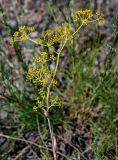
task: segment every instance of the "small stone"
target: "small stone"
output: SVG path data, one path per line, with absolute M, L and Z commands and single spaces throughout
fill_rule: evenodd
M 0 120 L 4 120 L 7 119 L 8 114 L 7 113 L 6 111 L 1 111 L 0 116 Z
M 38 32 L 36 31 L 34 32 L 32 32 L 30 36 L 32 37 L 30 38 L 37 38 L 38 36 Z
M 9 144 L 8 143 L 6 139 L 7 138 L 1 137 L 0 138 L 0 150 L 3 151 L 7 149 Z
M 56 66 L 55 67 L 55 62 L 53 62 L 50 64 L 50 68 L 53 70 L 54 70 Z
M 9 20 L 8 23 L 10 27 L 15 28 L 17 27 L 17 22 L 14 20 Z

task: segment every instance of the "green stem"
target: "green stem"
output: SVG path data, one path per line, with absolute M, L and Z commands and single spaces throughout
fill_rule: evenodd
M 83 25 L 82 23 L 79 28 L 73 33 L 73 36 L 80 30 Z
M 52 79 L 48 88 L 47 95 L 47 109 L 49 106 L 49 96 L 52 84 L 53 81 L 56 75 L 59 63 L 60 56 L 62 51 L 64 47 L 67 42 L 67 40 L 65 40 L 64 44 L 63 44 L 58 53 L 57 58 L 55 70 L 53 75 Z

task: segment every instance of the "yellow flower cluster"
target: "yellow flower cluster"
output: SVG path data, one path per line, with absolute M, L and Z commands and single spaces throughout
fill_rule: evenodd
M 28 39 L 28 35 L 25 33 L 21 35 L 20 38 L 21 41 L 26 41 L 24 40 Z
M 53 86 L 57 85 L 57 80 L 53 79 L 51 82 L 51 83 Z
M 46 96 L 46 91 L 45 93 L 44 89 L 39 89 L 38 92 L 38 96 L 34 99 L 36 100 L 36 104 L 33 108 L 33 111 L 36 112 L 38 111 L 38 109 L 42 108 L 44 104 Z
M 102 13 L 96 12 L 96 15 L 98 19 L 98 23 L 100 24 L 104 24 L 104 15 Z
M 20 26 L 18 29 L 19 32 L 24 32 L 26 28 L 26 26 Z
M 42 32 L 41 37 L 41 38 L 34 40 L 29 38 L 29 35 L 36 29 L 33 27 L 21 26 L 17 29 L 19 30 L 15 32 L 13 36 L 14 36 L 14 38 L 18 40 L 23 41 L 27 40 L 27 39 L 35 43 L 40 45 L 49 47 L 54 45 L 55 43 L 59 42 L 59 43 L 63 41 L 65 39 L 69 40 L 70 39 L 73 37 L 72 30 L 71 32 L 71 27 L 69 23 L 63 23 L 63 24 L 58 26 L 54 31 L 50 29 L 47 30 Z M 92 10 L 86 9 L 84 10 L 78 10 L 74 12 L 75 16 L 73 17 L 74 21 L 75 22 L 79 22 L 80 25 L 87 25 L 89 23 L 96 21 L 100 24 L 104 23 L 104 15 L 101 13 L 99 13 L 93 14 Z
M 71 36 L 71 32 L 70 25 L 69 23 L 63 23 L 62 26 L 62 33 L 60 33 L 63 38 L 66 37 L 67 39 Z
M 65 39 L 69 39 L 71 35 L 70 24 L 68 23 L 63 23 L 63 24 L 57 27 L 55 31 L 53 31 L 50 29 L 42 33 L 42 36 L 41 34 L 43 44 L 49 47 L 53 45 L 58 42 L 60 42 L 64 39 L 67 38 Z
M 28 79 L 32 81 L 35 86 L 37 86 L 39 83 L 42 87 L 46 87 L 50 82 L 50 80 L 52 75 L 51 74 L 50 68 L 44 64 L 44 60 L 43 63 L 41 60 L 41 64 L 37 63 L 39 64 L 35 66 L 29 68 L 27 76 Z
M 53 87 L 54 86 L 57 84 L 57 81 L 54 79 L 53 78 L 54 71 L 47 65 L 47 62 L 51 60 L 51 61 L 56 59 L 56 57 L 52 54 L 51 54 L 49 59 L 48 56 L 47 52 L 41 52 L 39 57 L 38 55 L 37 57 L 37 55 L 33 57 L 34 62 L 36 62 L 36 64 L 34 66 L 30 67 L 27 74 L 27 78 L 37 87 L 38 91 L 38 97 L 36 99 L 36 106 L 33 107 L 33 111 L 35 112 L 39 109 L 37 108 L 41 108 L 42 105 L 43 107 L 43 102 L 45 105 L 46 101 L 46 97 L 47 89 L 51 83 Z
M 46 94 L 44 90 L 45 89 L 40 89 L 39 88 L 38 93 L 41 97 L 43 99 L 47 98 L 46 97 Z
M 50 100 L 51 106 L 57 106 L 55 105 L 60 106 L 62 105 L 62 103 L 58 96 L 54 94 L 53 93 Z
M 13 35 L 14 38 L 16 38 L 21 41 L 24 41 L 28 39 L 30 34 L 36 29 L 33 27 L 20 26 L 18 29 L 18 31 L 16 31 Z
M 84 10 L 77 10 L 75 13 L 74 21 L 77 22 L 79 22 L 83 24 L 83 25 L 87 25 L 89 23 L 96 21 L 98 21 L 98 23 L 101 23 L 99 24 L 104 23 L 104 17 L 102 13 L 99 13 L 93 14 L 91 10 L 87 9 Z
M 52 53 L 50 56 L 50 60 L 51 60 L 55 61 L 56 59 L 56 58 Z
M 76 14 L 88 17 L 89 18 L 91 18 L 93 15 L 92 11 L 88 9 L 84 9 L 86 10 L 79 10 L 75 11 Z
M 50 106 L 61 105 L 61 102 L 57 96 L 51 93 L 50 95 L 50 93 L 51 87 L 57 85 L 57 81 L 55 78 L 58 71 L 58 69 L 59 59 L 63 49 L 68 40 L 69 40 L 79 31 L 82 26 L 96 21 L 96 22 L 100 23 L 100 24 L 104 22 L 104 18 L 103 14 L 99 13 L 94 14 L 91 10 L 86 9 L 84 10 L 79 10 L 75 12 L 74 21 L 74 22 L 78 22 L 79 26 L 77 28 L 74 32 L 72 32 L 71 27 L 69 23 L 64 23 L 60 25 L 54 30 L 49 29 L 45 31 L 43 31 L 40 38 L 34 40 L 29 37 L 31 33 L 36 29 L 33 27 L 20 26 L 16 32 L 14 34 L 11 42 L 13 43 L 14 39 L 22 41 L 29 40 L 35 43 L 40 45 L 54 48 L 54 44 L 59 43 L 60 45 L 60 49 L 59 47 L 58 51 L 54 50 L 57 55 L 56 57 L 54 54 L 48 55 L 48 53 L 46 52 L 41 52 L 39 56 L 37 55 L 33 57 L 33 62 L 34 60 L 35 65 L 29 68 L 27 75 L 27 78 L 34 84 L 37 89 L 37 95 L 38 95 L 35 100 L 36 100 L 36 106 L 33 107 L 33 112 L 37 112 L 39 108 L 40 108 L 47 105 L 50 109 Z M 56 65 L 55 69 L 51 69 L 51 67 L 47 64 L 51 61 L 56 61 Z M 47 104 L 47 100 L 48 101 L 50 105 Z
M 38 111 L 38 107 L 37 106 L 33 106 L 33 111 L 36 112 Z
M 42 32 L 41 36 L 43 39 L 44 41 L 48 35 L 49 36 L 54 32 L 50 29 L 47 30 Z

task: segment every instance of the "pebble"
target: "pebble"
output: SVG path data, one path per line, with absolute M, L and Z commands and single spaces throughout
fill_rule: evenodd
M 17 26 L 17 22 L 15 20 L 11 19 L 12 20 L 8 20 L 8 22 L 7 22 L 9 26 L 15 29 Z
M 8 113 L 5 111 L 1 111 L 0 116 L 0 120 L 4 120 L 7 119 Z

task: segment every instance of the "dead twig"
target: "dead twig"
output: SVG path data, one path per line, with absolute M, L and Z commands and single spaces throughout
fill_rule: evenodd
M 0 137 L 3 137 L 9 139 L 20 141 L 28 143 L 37 147 L 40 149 L 40 148 L 48 150 L 47 149 L 47 148 L 38 144 L 34 142 L 29 141 L 24 139 L 19 138 L 6 135 L 2 134 L 0 134 Z M 59 155 L 63 156 L 66 160 L 69 160 L 66 158 L 68 157 L 58 151 L 56 153 Z M 52 149 L 50 149 L 48 148 L 49 151 L 53 152 Z

